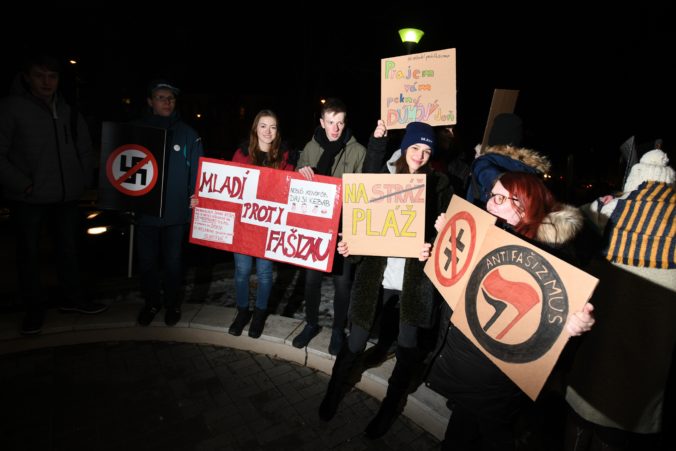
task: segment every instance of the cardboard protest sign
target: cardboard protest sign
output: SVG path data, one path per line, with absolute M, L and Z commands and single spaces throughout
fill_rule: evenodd
M 446 212 L 447 221 L 443 229 L 438 233 L 434 243 L 431 255 L 425 266 L 424 271 L 453 310 L 465 289 L 466 284 L 479 256 L 479 252 L 488 229 L 494 225 L 496 218 L 492 215 L 459 197 L 454 194 Z M 429 218 L 430 221 L 437 218 Z
M 517 90 L 495 89 L 493 96 L 481 145 L 482 151 L 486 149 L 493 124 L 496 116 L 503 113 L 513 113 L 518 97 L 519 91 Z
M 381 59 L 381 117 L 385 122 L 388 129 L 396 129 L 405 128 L 408 123 L 417 121 L 427 123 L 433 126 L 456 124 L 457 118 L 456 95 L 456 61 L 455 48 Z
M 215 248 L 293 264 L 326 272 L 331 272 L 336 246 L 341 204 L 341 179 L 317 175 L 312 182 L 297 173 L 201 157 L 195 193 L 198 199 L 198 205 L 194 210 L 191 225 L 190 242 Z
M 453 309 L 452 323 L 533 400 L 537 397 L 569 337 L 564 328 L 569 315 L 580 310 L 590 298 L 597 284 L 597 279 L 531 244 L 493 225 L 484 212 L 455 196 L 447 214 L 448 221 L 437 239 L 431 260 L 424 269 Z M 448 252 L 450 260 L 456 262 L 456 280 L 451 285 L 442 283 L 447 273 L 433 270 L 444 262 Z M 475 222 L 476 240 L 464 236 L 471 231 L 471 221 Z M 450 246 L 445 244 L 454 236 Z M 474 246 L 472 253 L 465 250 Z
M 144 126 L 103 122 L 102 127 L 102 148 L 100 164 L 97 206 L 104 209 L 132 211 L 158 217 L 163 215 L 165 183 L 165 152 L 166 130 Z
M 426 174 L 343 174 L 343 240 L 348 243 L 350 254 L 398 257 L 418 257 L 424 243 L 426 184 Z

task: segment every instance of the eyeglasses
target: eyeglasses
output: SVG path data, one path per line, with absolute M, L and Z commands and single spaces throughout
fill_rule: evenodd
M 176 97 L 172 96 L 153 96 L 154 100 L 160 102 L 165 102 L 173 103 L 176 101 Z
M 506 199 L 508 199 L 512 201 L 518 202 L 518 199 L 514 197 L 511 197 L 500 194 L 492 193 L 491 191 L 489 198 L 490 199 L 491 197 L 496 205 L 502 205 Z

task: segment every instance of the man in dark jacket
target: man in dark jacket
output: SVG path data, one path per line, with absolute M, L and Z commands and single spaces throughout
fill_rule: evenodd
M 180 293 L 182 278 L 182 251 L 190 218 L 190 197 L 194 191 L 198 168 L 198 159 L 204 155 L 201 140 L 196 131 L 180 119 L 176 107 L 176 97 L 180 92 L 171 82 L 164 80 L 155 80 L 149 86 L 147 102 L 151 112 L 137 123 L 167 130 L 165 149 L 165 177 L 166 181 L 165 206 L 162 218 L 143 214 L 138 216 L 137 248 L 142 289 L 145 300 L 145 305 L 138 315 L 138 323 L 143 326 L 149 325 L 163 305 L 165 306 L 165 323 L 169 326 L 175 325 L 181 318 L 181 302 Z
M 79 114 L 75 114 L 57 91 L 59 82 L 59 61 L 49 56 L 35 56 L 28 58 L 21 74 L 17 78 L 10 94 L 0 105 L 0 184 L 5 198 L 12 202 L 12 217 L 16 225 L 17 241 L 19 289 L 26 305 L 26 312 L 21 329 L 22 334 L 38 334 L 41 330 L 44 318 L 45 300 L 40 285 L 40 237 L 44 225 L 54 232 L 54 240 L 58 253 L 58 273 L 63 292 L 61 310 L 92 314 L 106 310 L 106 305 L 86 301 L 78 265 L 78 233 L 80 226 L 77 204 L 93 171 L 94 157 L 90 138 L 85 121 Z

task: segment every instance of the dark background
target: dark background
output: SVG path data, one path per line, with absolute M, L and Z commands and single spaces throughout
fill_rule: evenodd
M 672 7 L 639 7 L 593 12 L 569 3 L 552 3 L 536 8 L 477 6 L 453 11 L 457 4 L 443 6 L 453 12 L 442 15 L 437 6 L 423 2 L 368 5 L 376 14 L 365 14 L 365 5 L 344 3 L 299 10 L 291 6 L 237 5 L 247 13 L 226 15 L 190 7 L 141 11 L 121 7 L 41 9 L 5 17 L 10 25 L 0 31 L 6 55 L 0 79 L 0 93 L 6 94 L 24 53 L 39 49 L 79 60 L 77 66 L 67 66 L 62 79 L 63 90 L 88 118 L 96 141 L 102 120 L 127 121 L 144 113 L 147 81 L 158 76 L 173 79 L 183 92 L 178 106 L 185 120 L 201 132 L 208 155 L 229 157 L 246 136 L 254 115 L 260 108 L 271 108 L 279 114 L 282 134 L 294 148 L 302 148 L 317 124 L 319 99 L 331 96 L 341 97 L 349 107 L 348 121 L 359 141 L 365 144 L 379 117 L 380 59 L 407 53 L 396 31 L 403 27 L 417 27 L 427 32 L 413 52 L 457 48 L 458 123 L 456 148 L 470 149 L 481 140 L 494 88 L 520 89 L 516 112 L 525 120 L 525 144 L 553 157 L 556 173 L 565 173 L 570 154 L 579 183 L 603 181 L 603 188 L 616 183 L 615 174 L 622 172 L 617 146 L 634 134 L 639 142 L 663 137 L 666 150 L 673 156 L 675 116 L 672 61 L 676 53 Z

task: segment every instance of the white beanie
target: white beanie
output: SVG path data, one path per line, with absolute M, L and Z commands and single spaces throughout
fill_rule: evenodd
M 669 160 L 667 155 L 661 149 L 655 149 L 644 154 L 639 163 L 636 163 L 631 169 L 628 177 L 625 183 L 624 189 L 624 193 L 636 190 L 643 182 L 650 181 L 663 182 L 669 184 L 673 184 L 676 180 L 676 175 L 675 170 L 668 166 Z

